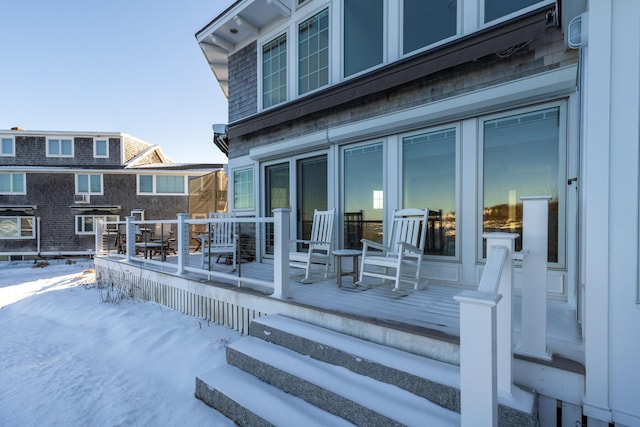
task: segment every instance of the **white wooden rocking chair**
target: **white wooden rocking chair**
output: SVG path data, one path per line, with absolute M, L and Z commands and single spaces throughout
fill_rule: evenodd
M 383 279 L 383 283 L 389 280 L 396 282 L 393 291 L 397 291 L 402 281 L 413 284 L 414 289 L 418 289 L 421 278 L 421 264 L 425 243 L 429 209 L 403 209 L 394 212 L 393 219 L 387 245 L 380 244 L 366 239 L 362 239 L 363 249 L 359 279 L 356 285 L 363 284 L 364 275 Z M 408 275 L 410 269 L 415 269 L 414 275 Z
M 324 265 L 324 278 L 328 278 L 332 245 L 333 227 L 335 208 L 327 211 L 314 211 L 311 235 L 309 240 L 292 240 L 291 243 L 292 252 L 289 253 L 289 266 L 293 268 L 300 268 L 305 270 L 305 276 L 301 283 L 311 283 L 310 275 L 312 264 L 319 264 Z M 296 251 L 299 243 L 307 245 L 306 251 Z
M 216 263 L 222 255 L 230 255 L 232 259 L 233 272 L 235 271 L 237 263 L 237 242 L 236 223 L 232 221 L 214 221 L 207 225 L 207 229 L 202 236 L 201 253 L 202 268 L 205 268 L 205 263 L 210 271 L 211 266 L 211 257 L 216 256 Z M 208 216 L 212 219 L 218 219 L 222 220 L 235 217 L 233 213 L 212 213 Z

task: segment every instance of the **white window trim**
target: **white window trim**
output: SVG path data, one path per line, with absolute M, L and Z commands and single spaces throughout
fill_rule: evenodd
M 401 29 L 402 25 L 402 0 L 386 0 L 384 14 L 384 32 L 383 63 L 346 77 L 344 75 L 344 61 L 342 57 L 344 36 L 344 13 L 342 8 L 327 0 L 321 2 L 307 1 L 292 11 L 290 19 L 284 23 L 270 29 L 257 39 L 258 48 L 257 53 L 257 105 L 259 113 L 305 97 L 344 81 L 352 79 L 410 56 L 431 50 L 445 44 L 541 8 L 554 5 L 556 0 L 541 0 L 535 4 L 485 24 L 484 23 L 484 0 L 458 0 L 457 15 L 457 27 L 455 35 L 415 51 L 403 54 Z M 300 23 L 322 11 L 325 8 L 329 8 L 329 69 L 328 84 L 303 94 L 299 94 L 298 73 L 298 27 Z M 262 46 L 283 33 L 287 33 L 287 100 L 273 106 L 265 108 L 262 104 Z
M 16 172 L 7 171 L 5 172 L 1 172 L 2 174 L 6 174 L 10 176 L 11 186 L 10 184 L 11 190 L 7 192 L 0 191 L 0 195 L 25 195 L 27 194 L 26 189 L 27 191 L 26 173 Z M 13 191 L 13 176 L 16 175 L 22 175 L 23 179 L 23 185 L 24 191 L 20 192 L 17 192 Z
M 567 261 L 568 257 L 567 253 L 568 221 L 567 215 L 569 198 L 567 192 L 566 178 L 568 173 L 567 154 L 569 147 L 569 141 L 567 133 L 568 123 L 568 101 L 563 99 L 542 104 L 534 104 L 512 109 L 508 109 L 495 113 L 478 117 L 477 138 L 477 162 L 477 175 L 476 179 L 477 187 L 476 191 L 477 197 L 476 217 L 478 234 L 476 240 L 476 262 L 485 262 L 487 258 L 482 258 L 483 238 L 482 240 L 483 218 L 484 182 L 483 178 L 484 172 L 483 168 L 484 162 L 484 140 L 483 123 L 490 120 L 553 108 L 559 108 L 559 128 L 558 133 L 560 141 L 558 180 L 558 199 L 559 203 L 558 216 L 558 262 L 548 262 L 548 268 L 554 268 L 562 270 L 568 269 Z
M 254 212 L 256 209 L 256 202 L 257 204 L 256 195 L 256 170 L 255 165 L 251 164 L 246 166 L 240 167 L 235 168 L 231 170 L 231 175 L 232 179 L 229 180 L 229 187 L 231 187 L 231 193 L 233 201 L 233 211 Z M 247 170 L 251 170 L 253 174 L 252 203 L 252 207 L 248 208 L 239 208 L 235 206 L 235 172 L 249 171 Z
M 83 173 L 75 173 L 75 194 L 77 195 L 81 194 L 100 195 L 104 195 L 104 178 L 103 174 L 97 173 L 81 172 Z M 89 190 L 84 192 L 79 191 L 79 185 L 78 181 L 80 175 L 92 176 L 96 175 L 100 176 L 100 192 L 92 192 L 90 189 L 90 177 L 89 179 Z
M 496 19 L 485 24 L 485 18 L 484 14 L 485 8 L 485 0 L 481 0 L 479 6 L 478 14 L 479 30 L 482 29 L 493 26 L 500 23 L 525 14 L 532 11 L 547 5 L 551 5 L 555 4 L 556 0 L 540 0 L 536 3 L 530 6 L 523 9 L 518 10 L 512 13 Z
M 258 57 L 258 77 L 257 81 L 258 91 L 258 107 L 259 111 L 267 111 L 273 108 L 275 108 L 284 104 L 291 100 L 291 71 L 290 69 L 291 39 L 290 35 L 288 31 L 279 31 L 274 36 L 264 40 L 259 46 Z M 285 100 L 267 107 L 264 107 L 263 102 L 264 95 L 263 78 L 263 60 L 264 46 L 283 35 L 286 35 L 286 50 L 287 58 L 286 85 L 287 95 Z
M 332 42 L 334 38 L 334 33 L 339 34 L 333 29 L 336 25 L 333 12 L 333 8 L 331 3 L 324 3 L 305 15 L 295 21 L 295 25 L 292 31 L 295 37 L 291 39 L 295 41 L 293 52 L 295 55 L 291 69 L 293 72 L 291 80 L 294 84 L 291 85 L 294 90 L 292 99 L 303 98 L 313 94 L 333 85 L 333 67 L 334 43 Z M 303 22 L 314 17 L 326 9 L 327 10 L 329 26 L 328 31 L 328 46 L 329 50 L 328 59 L 328 79 L 327 84 L 301 94 L 299 92 L 299 25 Z
M 139 173 L 136 178 L 136 189 L 137 195 L 147 196 L 151 195 L 162 196 L 189 196 L 189 187 L 188 176 L 184 175 L 159 174 L 155 173 Z M 183 193 L 175 193 L 157 192 L 157 176 L 178 176 L 182 177 L 184 181 L 183 185 L 184 191 Z M 140 176 L 152 176 L 152 192 L 140 192 Z
M 36 216 L 9 216 L 4 218 L 15 218 L 17 222 L 17 228 L 18 236 L 0 236 L 0 240 L 30 240 L 35 239 L 36 235 Z M 32 232 L 30 236 L 25 236 L 21 235 L 22 230 L 21 229 L 21 218 L 32 218 Z
M 451 256 L 435 255 L 424 255 L 422 259 L 440 262 L 452 261 L 461 262 L 461 240 L 462 218 L 460 214 L 462 204 L 461 200 L 462 196 L 462 158 L 461 154 L 462 148 L 462 121 L 458 120 L 453 122 L 436 126 L 423 128 L 415 131 L 404 133 L 398 135 L 398 153 L 397 157 L 398 169 L 398 182 L 397 191 L 399 199 L 397 204 L 403 207 L 402 203 L 403 175 L 402 177 L 403 151 L 403 142 L 404 138 L 451 129 L 455 129 L 455 199 L 456 225 L 456 234 L 454 251 L 455 255 Z
M 46 142 L 46 157 L 53 158 L 73 158 L 75 151 L 75 142 L 73 137 L 65 138 L 67 137 L 47 137 Z M 56 140 L 60 141 L 65 140 L 71 140 L 71 155 L 59 154 L 50 154 L 50 140 Z
M 120 215 L 75 215 L 74 220 L 74 229 L 76 235 L 95 235 L 95 223 L 96 219 L 102 220 L 104 222 L 115 222 L 120 221 Z M 78 230 L 78 219 L 81 218 L 89 218 L 87 217 L 93 218 L 94 230 L 90 232 L 82 230 Z M 81 223 L 84 224 L 84 222 Z
M 5 153 L 1 151 L 0 152 L 0 157 L 15 157 L 16 153 L 15 141 L 15 137 L 10 135 L 0 135 L 0 140 L 5 139 L 10 139 L 12 142 L 12 149 L 11 153 Z M 0 151 L 2 146 L 0 143 Z
M 93 157 L 96 158 L 109 158 L 109 138 L 100 138 L 94 137 L 93 140 Z M 97 152 L 97 142 L 99 141 L 106 141 L 106 155 L 98 155 Z

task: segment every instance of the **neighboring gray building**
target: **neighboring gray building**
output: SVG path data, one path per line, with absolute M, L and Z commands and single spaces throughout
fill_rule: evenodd
M 189 178 L 201 176 L 222 169 L 221 164 L 179 164 L 166 157 L 160 148 L 123 133 L 105 132 L 30 131 L 14 128 L 0 131 L 0 259 L 15 259 L 67 255 L 89 255 L 94 248 L 94 219 L 123 220 L 134 211 L 144 211 L 145 219 L 174 219 L 177 213 L 189 212 Z

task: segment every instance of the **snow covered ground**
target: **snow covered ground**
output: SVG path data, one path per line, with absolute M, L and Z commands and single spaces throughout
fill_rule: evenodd
M 92 261 L 84 259 L 68 263 L 63 260 L 52 260 L 48 266 L 36 268 L 33 262 L 0 262 L 0 426 L 209 426 L 233 426 L 232 422 L 194 397 L 195 377 L 225 362 L 225 344 L 236 340 L 241 336 L 231 329 L 178 313 L 155 304 L 128 299 L 115 304 L 102 302 L 105 293 L 96 287 Z

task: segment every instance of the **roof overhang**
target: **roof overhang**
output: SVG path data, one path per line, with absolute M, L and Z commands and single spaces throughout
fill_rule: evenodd
M 286 20 L 291 14 L 292 0 L 239 0 L 202 29 L 195 36 L 209 65 L 220 85 L 224 93 L 228 98 L 228 88 L 229 80 L 228 61 L 229 55 L 257 39 L 265 30 Z
M 105 213 L 110 213 L 115 214 L 120 212 L 122 206 L 114 205 L 83 205 L 79 206 L 77 205 L 73 205 L 69 207 L 76 211 L 82 212 L 84 213 L 88 212 Z
M 37 205 L 0 205 L 0 212 L 13 213 L 29 214 L 33 215 L 36 209 L 37 209 Z

